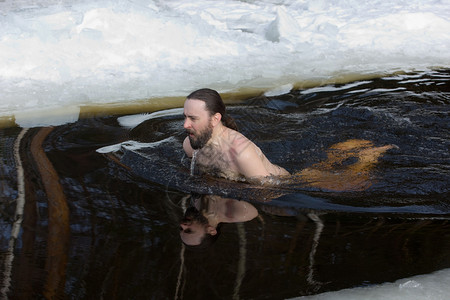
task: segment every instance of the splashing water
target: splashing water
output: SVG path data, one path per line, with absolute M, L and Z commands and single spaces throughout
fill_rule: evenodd
M 191 162 L 190 169 L 190 174 L 191 176 L 195 175 L 195 168 L 196 158 L 198 150 L 194 150 Z

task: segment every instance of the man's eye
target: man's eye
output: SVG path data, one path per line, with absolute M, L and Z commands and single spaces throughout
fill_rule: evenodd
M 193 231 L 189 228 L 188 228 L 184 230 L 183 229 L 182 227 L 179 227 L 179 230 L 187 234 L 193 233 L 191 232 Z

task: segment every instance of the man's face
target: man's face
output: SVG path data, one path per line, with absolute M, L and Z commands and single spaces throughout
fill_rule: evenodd
M 184 114 L 185 118 L 184 127 L 188 135 L 192 149 L 199 149 L 203 147 L 208 142 L 211 137 L 213 129 L 211 122 L 211 118 L 209 113 L 206 109 L 206 105 L 204 101 L 193 99 L 189 99 L 185 101 L 184 108 Z
M 183 218 L 180 223 L 180 236 L 184 243 L 188 245 L 199 245 L 202 241 L 204 237 L 207 233 L 208 221 L 196 208 L 192 206 L 187 209 Z

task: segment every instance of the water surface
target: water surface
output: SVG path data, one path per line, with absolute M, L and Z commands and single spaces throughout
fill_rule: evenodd
M 294 182 L 273 188 L 263 188 L 200 176 L 189 176 L 190 161 L 182 155 L 183 119 L 179 112 L 149 119 L 131 128 L 122 126 L 120 121 L 132 117 L 116 115 L 86 117 L 73 123 L 50 128 L 3 128 L 0 132 L 1 237 L 0 241 L 2 294 L 14 299 L 29 299 L 47 297 L 78 299 L 114 298 L 119 299 L 231 299 L 281 299 L 395 281 L 401 278 L 430 273 L 450 267 L 449 203 L 448 196 L 449 168 L 449 71 L 443 70 L 424 74 L 412 74 L 295 91 L 275 97 L 257 96 L 228 107 L 243 132 L 255 141 L 272 161 L 295 173 L 326 159 L 326 151 L 331 145 L 350 139 L 369 140 L 376 146 L 395 144 L 398 148 L 387 150 L 370 173 L 370 186 L 363 191 L 331 191 Z M 259 210 L 259 217 L 245 223 L 223 224 L 218 241 L 203 251 L 193 251 L 182 246 L 179 235 L 179 221 L 191 192 L 215 194 L 249 202 Z M 152 143 L 150 147 L 134 150 L 124 145 L 117 153 L 122 162 L 96 150 L 129 141 Z M 16 208 L 23 182 L 23 220 L 17 217 L 22 212 Z M 23 136 L 15 156 L 15 144 L 21 132 Z M 19 226 L 20 232 L 15 240 L 13 226 Z M 21 176 L 18 155 L 24 171 Z

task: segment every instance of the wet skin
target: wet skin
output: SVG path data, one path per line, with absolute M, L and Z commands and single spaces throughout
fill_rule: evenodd
M 198 150 L 196 157 L 196 162 L 202 171 L 209 174 L 212 174 L 232 180 L 240 180 L 253 181 L 270 176 L 282 176 L 290 174 L 284 169 L 271 163 L 258 147 L 246 137 L 240 133 L 223 125 L 221 121 L 221 114 L 217 113 L 211 116 L 207 110 L 204 101 L 193 99 L 187 99 L 184 105 L 184 117 L 185 115 L 184 127 L 188 135 L 184 140 L 183 147 L 186 153 L 189 157 L 193 156 L 195 150 Z M 206 137 L 210 137 L 206 141 Z

